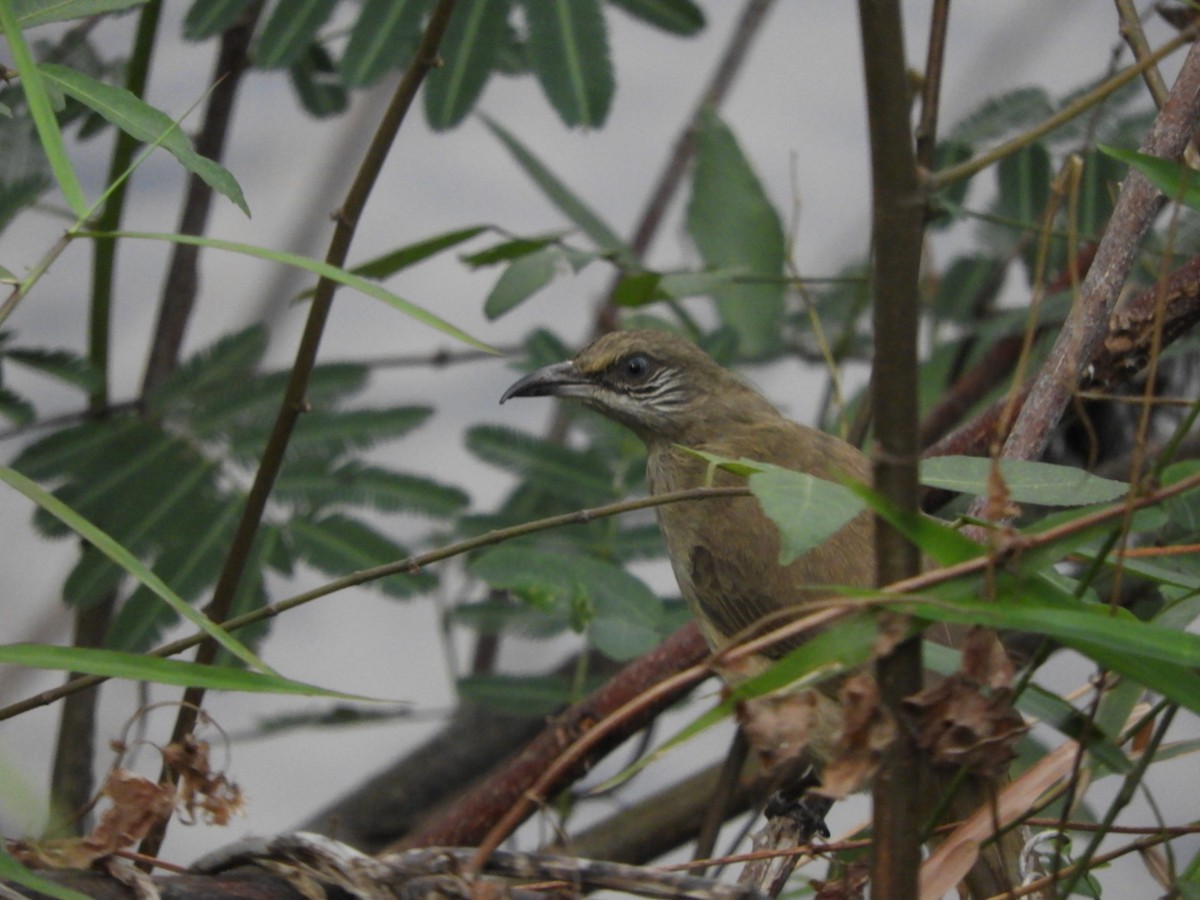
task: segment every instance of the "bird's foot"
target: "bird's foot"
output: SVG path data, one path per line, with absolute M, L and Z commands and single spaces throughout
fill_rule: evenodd
M 830 832 L 825 821 L 825 816 L 834 804 L 832 800 L 819 794 L 811 793 L 809 789 L 816 785 L 816 779 L 806 779 L 795 786 L 778 790 L 769 798 L 763 813 L 769 818 L 787 818 L 793 820 L 800 832 L 802 841 L 807 841 L 814 837 L 829 838 Z

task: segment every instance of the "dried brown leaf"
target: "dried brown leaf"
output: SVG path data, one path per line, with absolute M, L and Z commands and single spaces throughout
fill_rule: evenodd
M 822 772 L 822 783 L 816 792 L 829 797 L 839 799 L 864 788 L 870 783 L 878 770 L 885 749 L 894 741 L 896 734 L 896 723 L 880 704 L 878 688 L 873 677 L 868 672 L 860 672 L 845 681 L 840 694 L 844 722 L 842 731 L 830 760 Z

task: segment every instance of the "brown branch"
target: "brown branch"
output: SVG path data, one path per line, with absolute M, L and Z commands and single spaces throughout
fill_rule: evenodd
M 318 282 L 283 399 L 207 611 L 208 615 L 219 623 L 226 618 L 251 552 L 253 542 L 297 420 L 304 409 L 309 381 L 337 286 L 334 281 L 323 276 Z M 383 116 L 335 219 L 337 223 L 324 261 L 339 268 L 344 265 L 363 210 L 393 142 L 427 73 L 437 64 L 437 50 L 454 7 L 454 0 L 441 0 L 429 15 L 424 35 Z M 205 693 L 203 689 L 187 688 L 171 739 L 172 743 L 180 741 L 193 727 Z M 162 827 L 147 837 L 140 849 L 149 856 L 155 855 L 163 837 Z M 196 662 L 209 663 L 216 657 L 216 642 L 204 641 L 197 650 Z M 174 783 L 176 775 L 165 766 L 160 779 Z
M 927 172 L 932 171 L 936 147 L 938 115 L 951 0 L 935 0 L 931 15 L 926 62 L 921 95 L 920 119 L 915 130 L 917 165 Z
M 1107 333 L 1108 321 L 1121 290 L 1154 219 L 1167 200 L 1141 174 L 1131 169 L 1127 176 L 1089 272 L 1064 327 L 1020 411 L 1001 454 L 1008 458 L 1036 459 L 1041 456 L 1055 427 Z M 1185 148 L 1200 116 L 1200 46 L 1192 44 L 1174 85 L 1141 148 L 1141 152 L 1169 159 L 1177 158 Z
M 600 723 L 668 678 L 694 666 L 708 656 L 708 646 L 693 623 L 682 628 L 653 651 L 628 665 L 601 688 L 554 720 L 546 729 L 516 756 L 494 772 L 436 820 L 426 823 L 393 845 L 388 851 L 439 845 L 477 846 L 497 823 L 521 806 L 525 812 L 514 817 L 513 828 L 533 809 L 524 801 L 545 773 L 564 757 L 564 752 Z M 554 782 L 540 785 L 536 795 L 543 798 L 581 776 L 591 765 L 645 725 L 693 686 L 689 683 L 663 693 L 612 728 L 583 755 L 578 756 L 557 770 Z
M 1129 46 L 1138 62 L 1144 61 L 1152 52 L 1145 36 L 1137 10 L 1131 0 L 1115 0 L 1120 23 L 1119 32 Z M 1156 106 L 1160 109 L 1164 104 L 1168 94 L 1168 89 L 1156 65 L 1149 65 L 1141 74 Z
M 172 247 L 169 265 L 159 304 L 158 316 L 142 385 L 143 395 L 160 384 L 177 366 L 183 339 L 198 291 L 198 259 L 201 247 L 176 242 Z M 217 57 L 210 81 L 213 85 L 195 146 L 197 153 L 218 162 L 223 158 L 235 101 L 244 73 L 249 66 L 249 46 L 263 3 L 259 2 L 247 7 L 234 25 L 222 34 Z M 188 177 L 186 198 L 177 229 L 178 234 L 201 236 L 207 229 L 213 190 L 195 173 Z
M 911 130 L 901 14 L 899 0 L 859 0 L 860 35 L 862 40 L 870 140 L 873 199 L 872 243 L 875 255 L 872 282 L 874 297 L 873 333 L 888 338 L 876 341 L 871 383 L 871 413 L 874 420 L 876 446 L 871 454 L 874 487 L 898 510 L 916 510 L 918 502 L 917 364 L 918 284 L 925 204 L 918 178 Z M 872 893 L 883 898 L 916 896 L 923 820 L 920 798 L 919 756 L 914 729 L 900 725 L 896 739 L 885 749 L 873 791 L 875 845 L 871 865 Z M 902 701 L 921 690 L 923 675 L 921 645 L 918 637 L 905 640 L 875 663 L 882 707 L 899 723 L 907 720 Z M 875 533 L 876 585 L 884 586 L 917 573 L 921 566 L 919 549 L 877 515 Z

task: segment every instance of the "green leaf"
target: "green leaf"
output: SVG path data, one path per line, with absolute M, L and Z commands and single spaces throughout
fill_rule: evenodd
M 87 201 L 66 149 L 41 70 L 35 63 L 9 3 L 0 0 L 0 25 L 7 39 L 10 54 L 20 77 L 22 88 L 41 143 L 56 181 L 73 213 L 82 221 L 89 212 Z
M 748 486 L 765 513 L 780 530 L 780 565 L 788 565 L 829 538 L 865 508 L 865 504 L 850 488 L 804 473 L 748 459 L 732 459 L 689 448 L 681 448 L 713 465 L 733 473 L 749 477 Z
M 278 0 L 262 28 L 253 55 L 257 66 L 264 69 L 281 68 L 291 65 L 302 58 L 311 44 L 316 43 L 317 32 L 329 18 L 337 4 L 337 0 Z
M 770 279 L 782 279 L 786 252 L 783 225 L 731 131 L 710 109 L 703 112 L 697 137 L 696 164 L 686 218 L 688 231 L 709 268 L 717 269 L 743 267 L 750 275 Z M 766 356 L 779 347 L 783 324 L 783 283 L 732 284 L 713 291 L 721 321 L 733 328 L 739 337 L 739 352 L 752 359 Z
M 623 10 L 649 24 L 668 32 L 690 37 L 704 29 L 706 23 L 703 10 L 691 0 L 607 0 L 610 4 Z
M 376 257 L 351 269 L 352 273 L 366 278 L 383 279 L 490 230 L 492 226 L 479 225 L 440 234 Z
M 0 415 L 4 416 L 17 426 L 22 426 L 31 423 L 36 417 L 36 411 L 32 403 L 7 388 L 0 387 Z
M 570 126 L 601 127 L 606 119 L 615 87 L 607 39 L 607 30 L 598 0 L 523 0 L 529 33 L 528 38 L 531 65 L 545 93 L 564 123 Z
M 601 251 L 613 253 L 619 261 L 633 265 L 634 261 L 631 252 L 611 227 L 604 222 L 598 214 L 573 193 L 522 143 L 510 132 L 485 115 L 483 119 L 487 126 L 505 146 L 546 197 L 593 241 Z
M 301 416 L 296 425 L 289 443 L 289 451 L 298 455 L 317 453 L 324 456 L 335 455 L 351 450 L 368 449 L 384 441 L 401 437 L 426 422 L 434 411 L 431 407 L 413 407 L 327 411 L 313 410 Z
M 565 677 L 550 675 L 534 676 L 522 675 L 480 674 L 460 678 L 457 683 L 458 696 L 464 701 L 527 717 L 542 717 L 550 715 L 560 710 L 575 698 L 571 681 Z
M 659 642 L 663 613 L 661 603 L 645 584 L 621 567 L 595 557 L 568 553 L 547 553 L 544 547 L 508 544 L 485 551 L 470 564 L 470 571 L 493 587 L 513 590 L 536 604 L 543 604 L 551 608 L 574 608 L 581 601 L 587 605 L 587 623 L 590 640 L 603 652 L 615 659 L 628 659 L 649 651 Z
M 1169 198 L 1194 208 L 1200 208 L 1200 175 L 1190 168 L 1179 163 L 1135 151 L 1101 145 L 1099 149 L 1106 154 L 1133 167 L 1149 180 L 1155 187 Z
M 972 145 L 995 141 L 1047 118 L 1054 112 L 1054 107 L 1045 91 L 1036 87 L 1017 88 L 1002 95 L 987 100 L 951 128 L 947 136 L 951 140 Z
M 20 28 L 25 29 L 52 22 L 65 21 L 127 10 L 137 6 L 145 4 L 148 0 L 12 0 L 12 7 Z
M 221 569 L 244 504 L 244 497 L 236 496 L 218 508 L 195 512 L 188 520 L 192 527 L 186 539 L 169 543 L 155 561 L 156 571 L 175 588 L 181 597 L 193 602 L 214 585 Z M 161 641 L 161 636 L 179 620 L 175 611 L 165 605 L 146 587 L 140 585 L 121 606 L 110 630 L 109 639 L 111 649 L 139 652 L 147 651 Z
M 1118 187 L 1125 171 L 1120 163 L 1097 148 L 1090 148 L 1085 155 L 1081 181 L 1077 202 L 1076 225 L 1081 235 L 1099 237 L 1111 214 Z
M 175 157 L 186 170 L 196 175 L 212 188 L 232 201 L 249 217 L 250 213 L 240 186 L 231 174 L 218 163 L 196 153 L 187 137 L 170 117 L 146 103 L 124 88 L 105 84 L 78 71 L 48 63 L 39 67 L 48 82 L 101 115 L 106 120 L 137 139 L 148 144 L 158 143 Z
M 758 500 L 765 514 L 775 522 L 780 531 L 781 542 L 779 565 L 788 565 L 809 550 L 824 542 L 863 510 L 864 504 L 847 488 L 808 474 L 771 466 L 749 477 L 750 490 Z
M 309 46 L 304 54 L 287 68 L 290 80 L 304 109 L 316 118 L 324 118 L 340 114 L 349 107 L 349 94 L 341 79 L 341 75 L 328 52 L 322 45 L 314 43 Z
M 408 512 L 446 518 L 461 511 L 469 501 L 468 495 L 458 488 L 423 477 L 388 470 L 352 461 L 332 469 L 324 460 L 287 462 L 276 481 L 275 494 L 281 501 L 303 504 L 310 509 L 352 505 L 388 512 Z
M 30 348 L 14 348 L 4 353 L 4 358 L 41 372 L 63 382 L 87 391 L 93 391 L 101 386 L 103 379 L 87 360 L 67 351 Z
M 459 124 L 476 103 L 494 67 L 497 54 L 505 39 L 509 9 L 509 0 L 466 0 L 456 5 L 438 52 L 445 64 L 428 75 L 425 91 L 425 108 L 427 120 L 435 130 L 446 130 Z
M 1195 488 L 1167 499 L 1164 504 L 1169 517 L 1175 525 L 1189 533 L 1200 532 L 1200 488 Z M 1162 471 L 1161 480 L 1164 487 L 1170 486 L 1200 473 L 1200 461 L 1189 460 L 1170 465 Z
M 477 268 L 512 261 L 532 254 L 548 246 L 559 243 L 568 232 L 561 231 L 533 237 L 521 237 L 505 240 L 474 253 L 462 256 L 461 260 L 470 267 Z
M 1079 506 L 1113 501 L 1127 495 L 1129 484 L 1095 476 L 1078 468 L 1014 459 L 1000 459 L 998 468 L 1013 502 L 1052 506 Z M 989 495 L 988 483 L 994 461 L 981 457 L 944 456 L 921 460 L 920 482 L 931 487 L 983 496 Z
M 8 852 L 4 842 L 0 842 L 0 880 L 20 885 L 40 894 L 60 900 L 89 900 L 88 896 L 59 884 L 26 868 L 14 859 Z
M 554 494 L 565 502 L 580 505 L 595 505 L 611 501 L 616 497 L 612 477 L 603 460 L 593 453 L 572 448 L 503 426 L 479 425 L 470 429 L 466 436 L 466 448 L 481 460 L 530 479 L 534 484 Z
M 64 523 L 106 555 L 219 644 L 252 667 L 264 672 L 271 671 L 266 665 L 222 628 L 202 614 L 195 611 L 157 576 L 108 535 L 84 519 L 56 498 L 13 469 L 0 465 L 0 479 L 8 484 Z
M 517 306 L 548 284 L 560 270 L 564 258 L 562 250 L 556 246 L 551 245 L 515 261 L 508 266 L 489 293 L 484 305 L 484 312 L 489 320 L 495 320 Z
M 1028 242 L 1021 253 L 1030 279 L 1034 276 L 1040 241 L 1040 232 L 1049 199 L 1052 175 L 1050 154 L 1043 144 L 1035 143 L 1002 159 L 997 169 L 998 191 L 993 210 L 995 215 L 1032 233 L 1034 239 Z M 1007 243 L 1014 244 L 1023 237 L 1023 232 L 1010 226 L 999 226 L 1007 229 Z M 1055 271 L 1054 262 L 1049 262 L 1049 271 Z
M 933 302 L 938 316 L 956 322 L 969 323 L 973 334 L 978 322 L 978 310 L 989 309 L 1004 283 L 1003 275 L 1007 268 L 1006 263 L 982 254 L 972 254 L 955 258 L 939 279 Z
M 422 17 L 431 4 L 426 0 L 364 0 L 354 24 L 339 66 L 344 84 L 348 87 L 363 87 L 373 84 L 385 73 L 406 63 L 417 46 L 421 33 Z
M 189 41 L 200 41 L 223 33 L 235 24 L 254 0 L 195 0 L 185 16 L 183 27 L 183 36 Z
M 82 673 L 185 687 L 192 686 L 209 689 L 271 694 L 287 694 L 381 702 L 370 698 L 326 689 L 285 678 L 273 673 L 255 672 L 237 668 L 199 664 L 191 662 L 94 648 L 63 647 L 41 644 L 19 643 L 0 645 L 0 663 L 43 669 Z
M 1078 605 L 1075 609 L 999 601 L 980 602 L 958 597 L 953 603 L 937 604 L 905 600 L 898 605 L 914 614 L 927 619 L 1039 633 L 1056 639 L 1104 666 L 1126 675 L 1191 710 L 1200 711 L 1200 676 L 1193 670 L 1200 657 L 1200 635 L 1166 629 L 1152 623 L 1141 622 L 1126 613 L 1110 614 L 1108 609 Z
M 287 522 L 285 532 L 295 551 L 305 562 L 331 577 L 341 577 L 357 571 L 399 561 L 409 555 L 407 550 L 370 526 L 343 515 L 330 515 L 317 520 L 294 518 Z M 437 579 L 427 573 L 388 576 L 369 583 L 393 597 L 408 598 L 431 588 Z
M 487 353 L 498 353 L 495 349 L 420 307 L 388 291 L 371 281 L 352 274 L 344 269 L 314 259 L 283 251 L 275 251 L 247 244 L 173 233 L 133 232 L 90 232 L 80 231 L 79 236 L 107 239 L 124 237 L 180 243 L 208 247 L 258 258 L 296 267 L 353 288 L 376 299 L 382 300 L 415 320 Z

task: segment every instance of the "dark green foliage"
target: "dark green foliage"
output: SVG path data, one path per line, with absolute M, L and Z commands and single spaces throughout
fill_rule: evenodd
M 433 128 L 443 130 L 457 126 L 475 105 L 492 71 L 504 38 L 509 10 L 509 0 L 465 0 L 456 5 L 440 49 L 444 65 L 428 76 L 425 94 L 426 117 Z
M 366 87 L 377 81 L 384 73 L 407 64 L 420 38 L 423 15 L 432 4 L 427 0 L 364 0 L 360 14 L 354 24 L 339 66 L 344 84 L 348 87 Z
M 35 480 L 57 484 L 56 495 L 147 563 L 185 600 L 202 601 L 224 563 L 244 501 L 244 490 L 283 396 L 287 373 L 260 371 L 267 338 L 259 326 L 226 337 L 188 359 L 146 401 L 144 417 L 130 413 L 89 420 L 51 433 L 26 447 L 13 466 Z M 357 510 L 413 513 L 441 519 L 460 512 L 469 499 L 460 489 L 360 460 L 360 451 L 404 435 L 429 420 L 429 408 L 347 409 L 346 401 L 366 385 L 365 367 L 341 364 L 316 367 L 307 396 L 313 408 L 299 420 L 274 497 L 277 508 L 260 529 L 234 603 L 233 616 L 266 602 L 263 579 L 268 570 L 287 576 L 299 560 L 332 577 L 404 558 L 410 551 L 348 513 Z M 119 608 L 111 633 L 112 647 L 143 651 L 157 642 L 176 618 L 152 592 L 137 586 Z M 64 584 L 65 601 L 84 607 L 122 592 L 123 573 L 103 555 L 86 549 Z M 421 573 L 384 579 L 377 586 L 395 597 L 409 597 L 432 586 L 435 577 Z M 88 385 L 88 378 L 70 359 L 56 354 L 25 354 L 21 359 Z M 40 511 L 34 518 L 43 533 L 60 537 L 70 534 L 58 520 Z

